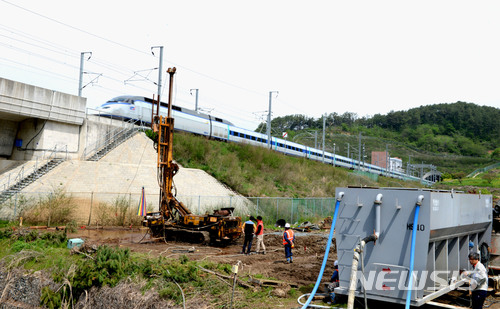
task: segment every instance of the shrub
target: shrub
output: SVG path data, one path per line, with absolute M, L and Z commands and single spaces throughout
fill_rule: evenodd
M 126 223 L 127 213 L 130 207 L 128 202 L 125 196 L 119 196 L 114 200 L 113 205 L 115 217 L 115 221 L 114 224 L 118 226 L 124 226 Z
M 101 226 L 112 225 L 120 226 L 137 225 L 141 224 L 142 217 L 137 216 L 136 209 L 135 207 L 131 207 L 128 198 L 125 196 L 118 196 L 112 203 L 111 205 L 103 202 L 99 203 L 95 210 L 96 224 Z M 149 204 L 148 203 L 148 208 L 151 208 Z
M 73 211 L 76 207 L 74 202 L 72 196 L 67 194 L 63 189 L 56 189 L 47 196 L 38 197 L 39 199 L 34 206 L 23 209 L 20 215 L 24 218 L 25 221 L 34 224 L 45 224 L 49 226 L 52 224 L 64 224 L 73 220 Z
M 106 203 L 102 202 L 101 201 L 96 208 L 95 213 L 96 221 L 96 225 L 100 225 L 102 226 L 107 225 L 111 225 L 111 218 L 112 210 L 110 206 Z

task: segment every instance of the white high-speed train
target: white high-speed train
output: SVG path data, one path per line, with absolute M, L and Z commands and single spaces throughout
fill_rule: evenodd
M 267 135 L 234 126 L 232 123 L 226 120 L 192 110 L 172 105 L 172 115 L 175 120 L 174 129 L 193 133 L 224 141 L 244 143 L 264 147 L 271 147 L 273 150 L 298 157 L 303 157 L 333 165 L 391 177 L 408 180 L 421 181 L 418 177 L 411 176 L 395 171 L 388 171 L 384 168 L 374 165 L 361 162 L 357 160 L 346 157 L 317 149 L 274 137 L 271 138 L 271 145 L 268 144 L 268 139 Z M 149 98 L 136 96 L 119 96 L 108 101 L 97 108 L 99 115 L 127 120 L 132 120 L 141 121 L 145 123 L 151 123 L 151 117 L 152 113 L 151 109 L 153 101 Z M 162 102 L 160 105 L 160 114 L 166 116 L 168 111 L 168 105 Z

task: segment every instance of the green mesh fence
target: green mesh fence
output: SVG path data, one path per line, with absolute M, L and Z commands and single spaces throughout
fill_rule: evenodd
M 178 195 L 177 199 L 186 205 L 193 214 L 202 214 L 211 213 L 217 209 L 231 207 L 235 209 L 234 214 L 245 219 L 250 215 L 263 217 L 265 224 L 274 224 L 279 218 L 291 223 L 301 223 L 307 221 L 318 221 L 328 216 L 333 216 L 335 205 L 335 198 L 281 198 L 259 197 L 225 196 L 186 196 Z M 120 201 L 120 205 L 127 205 L 131 214 L 137 213 L 140 197 L 139 193 L 124 193 L 80 192 L 68 193 L 72 198 L 75 209 L 74 218 L 78 224 L 94 224 L 99 217 L 107 214 L 97 213 L 107 209 L 113 211 L 116 201 Z M 24 192 L 16 194 L 0 206 L 0 219 L 7 220 L 15 220 L 25 211 L 34 205 L 38 201 L 51 195 L 51 192 Z M 158 194 L 146 194 L 147 211 L 157 211 L 159 198 Z M 113 213 L 109 216 L 117 215 Z

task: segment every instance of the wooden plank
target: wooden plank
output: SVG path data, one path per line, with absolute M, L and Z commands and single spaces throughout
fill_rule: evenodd
M 266 279 L 259 279 L 250 277 L 249 282 L 251 282 L 257 284 L 261 286 L 279 286 L 288 285 L 294 288 L 297 288 L 298 286 L 297 284 L 293 283 L 286 282 L 274 280 Z

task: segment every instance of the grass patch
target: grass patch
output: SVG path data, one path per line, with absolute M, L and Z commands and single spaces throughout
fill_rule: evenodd
M 137 216 L 137 206 L 133 203 L 125 196 L 117 196 L 110 204 L 103 202 L 101 202 L 98 204 L 94 213 L 95 219 L 95 224 L 99 226 L 127 226 L 131 225 L 136 226 L 141 225 L 142 217 Z M 148 203 L 148 209 L 153 207 Z
M 25 222 L 29 224 L 41 225 L 41 224 L 49 226 L 54 225 L 65 224 L 71 222 L 73 218 L 73 212 L 77 207 L 72 196 L 61 189 L 56 189 L 47 196 L 40 196 L 38 200 L 30 202 L 20 211 L 20 216 L 23 217 Z
M 211 140 L 190 134 L 178 132 L 174 136 L 174 158 L 182 165 L 189 168 L 201 168 L 235 191 L 245 196 L 294 197 L 298 198 L 309 197 L 333 197 L 335 193 L 335 188 L 350 185 L 377 186 L 377 183 L 364 177 L 350 174 L 349 170 L 328 165 L 302 158 L 287 156 L 262 147 L 251 146 L 246 144 L 226 143 Z M 408 184 L 398 180 L 393 180 L 397 186 L 403 186 Z M 411 186 L 420 187 L 419 183 Z

